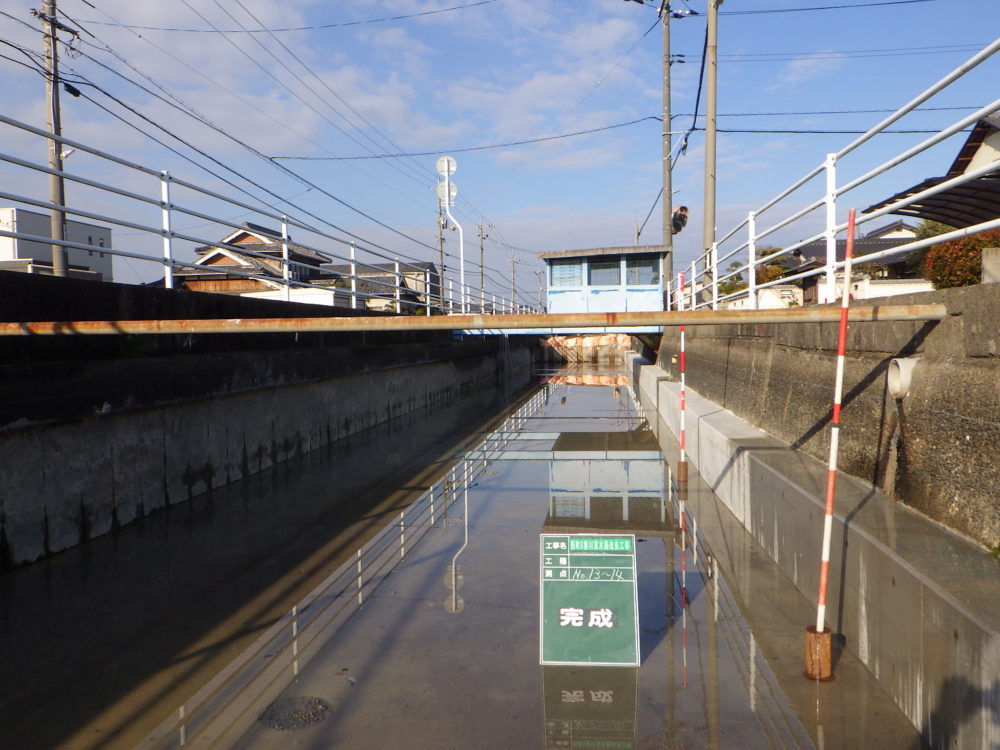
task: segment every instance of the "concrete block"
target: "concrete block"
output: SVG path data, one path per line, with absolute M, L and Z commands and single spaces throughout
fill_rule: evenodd
M 1000 282 L 1000 248 L 984 248 L 982 251 L 982 274 L 981 278 L 983 284 L 994 283 Z

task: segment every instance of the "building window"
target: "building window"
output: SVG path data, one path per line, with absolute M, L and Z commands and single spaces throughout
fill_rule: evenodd
M 626 283 L 630 285 L 655 285 L 659 283 L 659 273 L 660 261 L 659 256 L 653 255 L 626 258 Z
M 589 261 L 588 285 L 592 286 L 616 286 L 621 284 L 620 261 L 620 256 L 608 256 L 610 257 L 592 258 Z
M 578 259 L 553 259 L 550 265 L 550 286 L 555 287 L 579 287 L 583 285 L 582 262 Z

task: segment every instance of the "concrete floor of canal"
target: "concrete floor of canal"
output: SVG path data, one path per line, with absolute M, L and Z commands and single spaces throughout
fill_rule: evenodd
M 135 697 L 120 697 L 118 715 L 155 714 L 161 723 L 127 731 L 95 724 L 42 744 L 17 744 L 10 747 L 204 747 L 260 749 L 389 748 L 920 748 L 918 734 L 860 664 L 846 652 L 839 655 L 835 682 L 819 685 L 802 677 L 802 638 L 811 616 L 805 601 L 743 534 L 743 568 L 731 569 L 723 551 L 742 532 L 694 474 L 683 492 L 671 472 L 671 446 L 665 455 L 622 376 L 609 371 L 575 370 L 547 373 L 539 389 L 511 407 L 505 420 L 482 432 L 486 443 L 465 443 L 428 474 L 386 494 L 394 498 L 369 515 L 385 530 L 344 527 L 334 554 L 304 577 L 305 564 L 276 577 L 259 596 L 282 600 L 284 612 L 254 619 L 238 609 L 210 641 L 212 658 L 200 683 L 147 684 Z M 636 536 L 640 667 L 546 666 L 539 665 L 539 535 L 543 533 L 623 533 Z M 188 645 L 171 668 L 199 659 L 200 650 Z M 361 461 L 370 473 L 382 454 L 371 451 Z M 257 491 L 279 491 L 280 483 L 255 480 Z M 122 648 L 140 648 L 144 638 L 134 632 Z M 352 551 L 364 542 L 368 547 L 359 559 Z

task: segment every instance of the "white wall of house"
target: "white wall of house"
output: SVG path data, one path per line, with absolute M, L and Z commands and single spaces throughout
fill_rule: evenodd
M 762 288 L 757 290 L 758 303 L 756 309 L 778 309 L 802 305 L 802 290 L 794 285 L 788 284 Z M 726 303 L 726 309 L 750 309 L 749 298 L 743 297 Z
M 287 297 L 284 289 L 276 290 L 244 293 L 239 296 L 252 298 L 295 302 L 309 304 L 329 306 L 350 306 L 350 294 L 342 290 L 338 292 L 332 289 L 292 288 Z
M 113 281 L 113 256 L 100 249 L 112 247 L 112 232 L 110 228 L 67 219 L 64 234 L 64 240 L 93 246 L 94 250 L 67 249 L 67 265 L 81 267 L 100 274 L 104 281 Z M 49 215 L 12 207 L 0 208 L 0 229 L 46 238 L 51 237 Z M 44 265 L 51 266 L 52 254 L 51 245 L 40 241 L 26 240 L 0 236 L 0 261 L 36 261 Z

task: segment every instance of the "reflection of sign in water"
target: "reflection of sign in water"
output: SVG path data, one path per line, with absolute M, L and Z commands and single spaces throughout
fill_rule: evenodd
M 545 750 L 577 748 L 591 748 L 603 750 L 631 749 L 635 746 L 637 694 L 637 669 L 628 667 L 585 667 L 545 666 L 543 670 L 543 680 L 545 727 Z
M 563 535 L 541 534 L 540 539 L 540 660 L 542 664 L 639 665 L 635 548 L 635 535 Z

